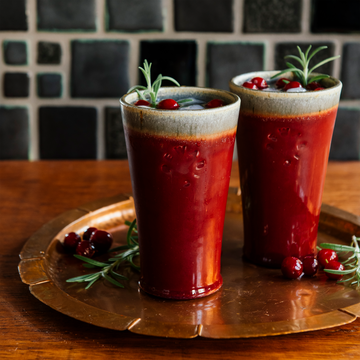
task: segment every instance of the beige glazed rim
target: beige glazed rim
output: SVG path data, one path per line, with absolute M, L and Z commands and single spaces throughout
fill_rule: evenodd
M 150 134 L 172 136 L 200 137 L 206 135 L 211 135 L 218 134 L 232 130 L 236 128 L 240 106 L 240 98 L 235 94 L 228 91 L 206 88 L 183 86 L 185 87 L 164 87 L 159 90 L 158 98 L 162 99 L 169 98 L 176 100 L 188 98 L 202 99 L 205 103 L 213 99 L 222 99 L 227 105 L 217 108 L 197 110 L 165 110 L 136 106 L 132 104 L 139 99 L 136 92 L 124 95 L 120 100 L 121 109 L 124 126 L 145 134 Z
M 274 71 L 261 71 L 248 73 L 236 76 L 229 83 L 230 91 L 240 96 L 242 103 L 242 112 L 250 112 L 254 114 L 287 115 L 301 115 L 309 113 L 319 112 L 328 110 L 338 105 L 342 87 L 342 83 L 337 79 L 331 77 L 326 81 L 331 81 L 335 85 L 320 91 L 311 91 L 298 93 L 294 92 L 272 92 L 249 89 L 241 86 L 244 82 L 254 77 L 261 77 L 266 80 L 272 78 L 270 77 L 280 72 L 276 70 Z M 294 78 L 293 73 L 290 71 L 280 76 L 292 79 Z M 320 75 L 313 72 L 312 76 Z

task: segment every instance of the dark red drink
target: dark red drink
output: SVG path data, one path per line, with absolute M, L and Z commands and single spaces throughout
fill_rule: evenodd
M 124 124 L 139 235 L 141 274 L 140 287 L 150 294 L 162 297 L 176 299 L 190 299 L 208 295 L 219 289 L 222 284 L 220 265 L 222 236 L 236 131 L 239 101 L 233 94 L 223 92 L 228 96 L 216 97 L 225 100 L 225 106 L 215 109 L 180 111 L 162 111 L 154 109 L 145 109 L 123 108 Z M 158 120 L 164 118 L 161 126 L 157 125 Z M 176 89 L 176 91 L 190 91 L 185 89 Z M 157 131 L 152 131 L 152 126 L 156 126 Z M 204 89 L 209 92 L 214 90 Z
M 289 93 L 285 92 L 269 92 L 254 90 L 241 86 L 247 79 L 259 76 L 268 79 L 278 72 L 274 72 L 257 72 L 238 76 L 231 81 L 230 88 L 241 97 L 242 106 L 238 127 L 237 140 L 244 223 L 244 256 L 252 262 L 261 265 L 280 268 L 283 259 L 290 256 L 301 258 L 315 253 L 318 227 L 323 189 L 331 141 L 342 83 L 332 78 L 333 86 L 318 92 Z M 292 79 L 293 74 L 289 73 L 286 77 Z

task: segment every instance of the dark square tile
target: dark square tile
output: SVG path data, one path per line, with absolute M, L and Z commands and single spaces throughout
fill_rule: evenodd
M 163 22 L 161 0 L 107 0 L 107 25 L 106 23 L 107 30 L 114 31 L 134 32 L 149 31 L 163 31 Z
M 61 74 L 45 73 L 41 74 L 37 74 L 37 88 L 38 96 L 42 98 L 57 98 L 61 97 L 62 91 L 62 78 Z
M 126 41 L 110 40 L 106 41 L 98 40 L 89 40 L 87 41 L 77 40 L 72 41 L 71 88 L 71 96 L 77 98 L 119 98 L 126 93 L 129 88 L 128 70 L 129 58 L 129 43 Z
M 328 48 L 320 51 L 311 59 L 310 64 L 310 69 L 319 62 L 335 55 L 334 52 L 334 44 L 331 42 L 315 42 L 311 43 L 278 43 L 275 47 L 275 70 L 282 70 L 286 69 L 286 61 L 293 63 L 297 67 L 301 65 L 294 60 L 290 59 L 284 59 L 284 56 L 288 55 L 292 55 L 299 56 L 297 45 L 299 45 L 302 51 L 305 52 L 310 44 L 312 47 L 310 53 L 314 50 L 320 46 L 327 46 Z M 316 69 L 315 72 L 332 75 L 333 69 L 333 61 L 325 64 Z
M 27 63 L 27 46 L 26 42 L 22 41 L 4 41 L 3 44 L 4 57 L 4 61 L 6 64 L 13 65 L 26 65 Z
M 146 58 L 150 64 L 152 62 L 152 78 L 155 79 L 161 73 L 162 75 L 172 77 L 178 81 L 180 85 L 195 86 L 196 84 L 197 66 L 196 68 L 197 47 L 196 42 L 191 40 L 167 41 L 158 40 L 154 41 L 140 41 L 140 54 L 139 65 L 143 68 L 143 62 Z M 145 79 L 139 70 L 139 84 L 146 85 Z M 164 81 L 162 85 L 165 86 L 174 86 L 173 82 Z
M 28 74 L 20 72 L 16 73 L 10 73 L 8 72 L 4 74 L 4 84 L 3 82 L 4 96 L 7 97 L 14 97 L 23 98 L 29 96 L 29 86 L 30 80 Z
M 18 159 L 28 159 L 29 149 L 29 124 L 28 109 L 21 107 L 0 107 L 0 160 L 11 159 L 13 160 Z
M 37 0 L 37 19 L 38 17 L 37 25 L 39 30 L 56 31 L 71 31 L 75 30 L 88 31 L 96 31 L 95 0 Z
M 345 33 L 360 32 L 360 0 L 312 0 L 311 5 L 311 31 L 314 33 Z
M 50 106 L 39 108 L 39 125 L 40 147 L 40 159 L 96 159 L 97 143 L 96 130 L 97 132 L 97 112 L 96 108 L 90 107 L 63 107 Z
M 334 130 L 330 153 L 330 160 L 360 160 L 360 108 L 354 109 L 350 108 L 340 107 L 338 111 L 337 117 Z
M 124 130 L 121 115 L 120 107 L 105 107 L 105 131 L 106 153 L 106 159 L 126 159 L 127 155 L 125 139 Z
M 176 31 L 212 32 L 233 32 L 233 0 L 220 0 L 222 1 L 214 0 L 174 0 L 174 13 L 175 27 Z
M 262 44 L 236 43 L 215 43 L 208 43 L 207 48 L 207 87 L 229 90 L 229 82 L 234 76 L 245 73 L 255 71 L 259 71 L 264 69 L 265 46 Z
M 61 62 L 61 45 L 58 43 L 40 41 L 39 43 L 38 41 L 37 54 L 37 63 L 40 64 L 60 64 Z
M 302 0 L 245 0 L 244 7 L 244 33 L 297 33 L 301 32 Z
M 360 89 L 359 85 L 360 81 L 360 43 L 348 43 L 343 46 L 342 62 L 341 75 L 341 80 L 343 84 L 341 99 L 360 99 Z
M 0 0 L 0 31 L 24 31 L 28 30 L 27 18 L 26 13 L 26 4 L 25 0 Z

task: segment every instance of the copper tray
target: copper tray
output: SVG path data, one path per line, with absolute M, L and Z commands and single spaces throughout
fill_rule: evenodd
M 137 285 L 139 274 L 127 269 L 130 280 L 122 290 L 105 281 L 97 282 L 87 291 L 82 284 L 64 282 L 68 278 L 80 275 L 91 270 L 83 268 L 81 261 L 63 253 L 59 240 L 69 231 L 82 233 L 89 225 L 109 230 L 113 233 L 116 243 L 124 243 L 127 229 L 123 221 L 134 219 L 135 213 L 131 196 L 123 195 L 95 202 L 64 213 L 46 224 L 27 241 L 20 254 L 19 271 L 22 281 L 30 286 L 30 292 L 41 301 L 56 310 L 79 320 L 105 328 L 130 331 L 138 334 L 179 338 L 192 338 L 198 336 L 210 338 L 244 338 L 294 333 L 322 329 L 350 323 L 360 316 L 360 293 L 352 288 L 345 287 L 327 279 L 322 271 L 317 277 L 298 280 L 285 280 L 279 270 L 261 268 L 242 261 L 242 230 L 241 199 L 234 187 L 229 191 L 223 243 L 222 270 L 224 284 L 221 290 L 210 296 L 195 300 L 179 301 L 165 300 L 150 296 L 140 291 Z M 349 243 L 353 234 L 360 236 L 360 217 L 324 204 L 321 213 L 318 242 L 334 242 Z

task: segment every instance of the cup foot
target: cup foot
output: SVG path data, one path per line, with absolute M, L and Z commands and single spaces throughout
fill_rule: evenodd
M 205 297 L 214 293 L 220 289 L 223 283 L 222 277 L 220 276 L 219 280 L 212 284 L 208 286 L 200 288 L 190 290 L 178 291 L 158 289 L 154 287 L 149 286 L 149 284 L 144 283 L 143 279 L 140 279 L 139 284 L 140 288 L 147 293 L 154 296 L 168 299 L 181 300 L 187 300 Z

